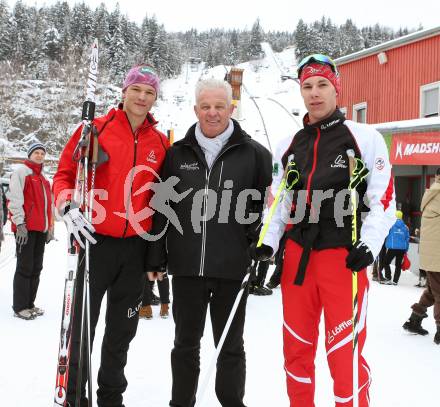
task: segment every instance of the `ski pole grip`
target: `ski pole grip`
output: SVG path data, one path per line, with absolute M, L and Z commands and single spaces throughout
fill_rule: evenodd
M 99 147 L 98 142 L 98 131 L 96 127 L 94 125 L 92 128 L 93 143 L 92 160 L 92 164 L 96 164 L 98 161 L 98 151 Z
M 94 119 L 95 109 L 95 102 L 94 102 L 87 100 L 83 103 L 82 114 L 82 120 L 92 121 Z

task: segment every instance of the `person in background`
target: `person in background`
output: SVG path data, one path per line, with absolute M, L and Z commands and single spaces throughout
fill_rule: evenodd
M 122 406 L 127 383 L 124 372 L 129 346 L 136 333 L 139 319 L 138 314 L 142 299 L 148 260 L 146 254 L 149 243 L 142 236 L 151 230 L 152 216 L 137 216 L 143 211 L 150 209 L 153 191 L 144 187 L 157 183 L 155 174 L 160 173 L 169 143 L 167 137 L 156 128 L 157 122 L 150 112 L 159 94 L 159 78 L 154 68 L 146 63 L 129 69 L 122 85 L 122 102 L 103 116 L 95 118 L 93 123 L 98 132 L 99 149 L 107 153 L 108 159 L 96 168 L 94 189 L 104 191 L 107 195 L 95 195 L 96 214 L 91 226 L 96 233 L 91 236 L 84 225 L 89 224 L 71 198 L 75 185 L 76 163 L 72 158 L 81 135 L 82 125 L 77 129 L 67 143 L 61 155 L 53 187 L 57 207 L 67 225 L 69 237 L 78 236 L 82 240 L 87 239 L 91 242 L 89 255 L 90 273 L 90 337 L 92 345 L 103 298 L 107 293 L 107 302 L 105 320 L 105 331 L 101 348 L 101 363 L 98 374 L 97 404 L 101 407 Z M 81 407 L 89 405 L 85 390 L 87 379 L 87 364 L 83 363 L 82 382 L 77 384 L 80 341 L 81 313 L 84 268 L 80 266 L 78 270 L 67 396 L 68 405 L 73 407 L 77 401 Z M 76 387 L 80 386 L 80 400 L 76 400 Z M 79 264 L 83 264 L 84 251 L 80 251 Z
M 422 199 L 421 206 L 422 215 L 421 220 L 419 249 L 420 263 L 420 269 L 425 270 L 427 278 L 427 285 L 418 302 L 412 305 L 412 312 L 408 320 L 404 323 L 403 328 L 409 332 L 421 335 L 427 335 L 429 332 L 421 326 L 422 320 L 427 317 L 427 308 L 433 306 L 434 308 L 434 317 L 436 324 L 436 332 L 434 338 L 435 344 L 440 344 L 440 167 L 436 172 L 434 183 L 425 192 Z
M 46 148 L 41 142 L 35 142 L 29 146 L 26 160 L 12 173 L 7 195 L 8 203 L 8 209 L 11 215 L 11 226 L 16 238 L 16 244 L 17 262 L 13 285 L 13 310 L 16 317 L 27 320 L 31 320 L 44 314 L 44 310 L 34 304 L 37 295 L 43 263 L 45 244 L 50 242 L 53 238 L 53 207 L 50 183 L 44 175 L 43 169 L 46 152 Z
M 256 260 L 269 259 L 277 250 L 280 239 L 290 222 L 294 225 L 287 233 L 281 284 L 283 303 L 283 333 L 286 380 L 290 406 L 314 407 L 315 377 L 315 363 L 321 314 L 325 317 L 325 344 L 328 364 L 334 383 L 333 390 L 337 407 L 352 407 L 353 391 L 359 394 L 359 407 L 367 407 L 369 403 L 370 370 L 362 352 L 366 337 L 367 298 L 369 285 L 366 270 L 380 251 L 385 237 L 395 220 L 394 184 L 386 145 L 382 136 L 372 126 L 347 120 L 337 107 L 337 98 L 341 88 L 341 80 L 335 63 L 326 55 L 314 54 L 303 59 L 298 66 L 301 94 L 308 112 L 303 119 L 304 128 L 295 134 L 289 147 L 282 156 L 276 157 L 281 169 L 289 168 L 291 174 L 294 168 L 300 173 L 299 181 L 293 184 L 287 175 L 286 183 L 290 189 L 275 210 L 261 247 L 256 247 L 253 254 Z M 365 209 L 360 205 L 356 214 L 358 240 L 352 244 L 352 213 L 348 210 L 350 176 L 347 149 L 352 149 L 361 166 L 365 165 L 370 173 L 357 187 L 360 203 L 368 201 L 370 210 L 362 221 L 360 215 Z M 352 320 L 353 316 L 352 289 L 353 273 L 357 273 L 358 290 L 359 328 L 358 343 L 359 389 L 353 389 L 353 371 Z M 276 191 L 282 180 L 282 176 L 274 177 L 271 191 Z
M 403 215 L 402 211 L 396 211 L 396 216 L 397 220 L 391 228 L 385 241 L 385 246 L 387 250 L 384 258 L 385 284 L 390 284 L 397 285 L 400 277 L 403 259 L 409 248 L 409 240 L 410 236 L 408 228 L 402 219 Z M 395 270 L 393 279 L 391 282 L 391 270 L 390 265 L 393 259 L 395 259 Z
M 155 295 L 153 290 L 155 281 L 148 278 L 148 274 L 145 282 L 144 295 L 143 293 L 142 305 L 139 311 L 139 317 L 148 320 L 153 318 L 153 314 L 152 305 L 160 305 L 160 309 L 159 314 L 161 318 L 166 319 L 169 317 L 169 305 L 170 301 L 169 297 L 170 291 L 169 292 L 170 284 L 169 279 L 167 273 L 163 273 L 157 280 L 157 284 L 159 293 L 159 298 Z
M 382 273 L 382 272 L 384 265 L 384 260 L 386 252 L 386 247 L 384 242 L 378 256 L 376 258 L 373 264 L 372 276 L 372 280 L 377 282 L 382 283 L 386 280 L 385 279 Z
M 419 269 L 418 281 L 415 285 L 416 287 L 425 288 L 427 279 L 426 276 L 426 271 L 420 268 Z M 420 234 L 420 230 L 419 228 L 415 228 L 414 232 L 414 236 L 410 236 L 410 243 L 416 243 L 417 245 L 417 253 L 419 253 Z
M 266 296 L 272 294 L 272 290 L 264 286 L 265 281 L 270 264 L 270 260 L 265 260 L 267 261 L 262 261 L 258 262 L 255 280 L 250 283 L 249 289 L 249 293 L 258 296 Z

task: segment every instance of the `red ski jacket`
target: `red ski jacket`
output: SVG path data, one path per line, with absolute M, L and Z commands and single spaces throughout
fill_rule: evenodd
M 25 223 L 28 230 L 32 231 L 47 232 L 52 225 L 52 201 L 51 190 L 49 181 L 45 178 L 42 172 L 43 165 L 27 160 L 11 176 L 7 197 L 8 201 L 8 209 L 10 213 L 12 230 L 15 234 L 17 224 L 18 225 Z
M 99 133 L 98 139 L 100 148 L 107 156 L 106 160 L 97 166 L 95 181 L 95 191 L 93 223 L 97 233 L 114 237 L 128 237 L 147 232 L 151 229 L 152 212 L 148 207 L 153 192 L 146 183 L 158 181 L 156 174 L 160 174 L 161 166 L 170 143 L 165 135 L 155 128 L 157 121 L 149 113 L 143 125 L 133 132 L 127 116 L 120 105 L 118 109 L 113 109 L 105 116 L 97 118 L 93 121 Z M 61 207 L 64 201 L 71 199 L 75 185 L 77 164 L 73 158 L 76 147 L 81 134 L 82 126 L 79 126 L 65 147 L 61 155 L 57 172 L 54 177 L 53 189 L 57 208 Z

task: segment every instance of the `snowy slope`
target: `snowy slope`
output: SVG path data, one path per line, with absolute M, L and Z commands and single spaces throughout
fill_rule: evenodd
M 266 55 L 262 60 L 249 62 L 238 65 L 238 67 L 244 69 L 242 96 L 242 119 L 240 123 L 250 136 L 269 148 L 268 137 L 273 150 L 280 140 L 295 133 L 302 125 L 301 118 L 305 111 L 304 105 L 300 96 L 298 84 L 291 80 L 281 82 L 281 75 L 292 71 L 295 63 L 294 49 L 288 49 L 278 54 L 274 54 L 268 43 L 262 43 Z M 205 69 L 203 64 L 199 65 L 197 70 L 193 71 L 189 64 L 184 66 L 179 77 L 164 81 L 161 86 L 161 92 L 164 99 L 159 100 L 153 110 L 154 115 L 159 121 L 159 128 L 164 131 L 170 128 L 174 128 L 176 140 L 183 138 L 188 128 L 197 120 L 193 108 L 195 100 L 194 94 L 195 84 L 200 78 L 211 77 L 222 79 L 231 67 L 219 66 L 209 69 Z M 292 115 L 292 109 L 298 109 L 301 114 L 297 117 Z

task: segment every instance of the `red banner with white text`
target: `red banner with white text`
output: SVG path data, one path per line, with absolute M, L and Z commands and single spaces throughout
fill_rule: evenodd
M 390 156 L 390 162 L 394 165 L 440 165 L 440 132 L 436 131 L 436 132 L 401 134 L 393 135 L 392 140 Z

